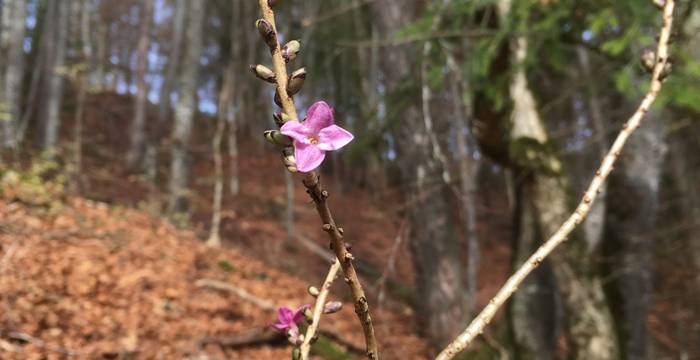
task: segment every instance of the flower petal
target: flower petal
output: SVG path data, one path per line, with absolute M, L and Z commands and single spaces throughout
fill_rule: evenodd
M 285 123 L 280 129 L 282 134 L 288 136 L 297 141 L 305 143 L 309 143 L 309 135 L 311 134 L 311 130 L 303 124 L 295 120 L 293 120 Z
M 278 310 L 278 319 L 279 323 L 284 324 L 289 324 L 293 322 L 294 314 L 294 313 L 291 308 L 284 307 L 280 307 Z
M 295 155 L 298 172 L 309 172 L 317 168 L 321 164 L 325 157 L 325 152 L 320 149 L 315 145 L 310 144 L 306 144 L 298 141 L 294 141 Z
M 318 134 L 322 129 L 332 125 L 334 122 L 334 118 L 333 114 L 334 110 L 324 101 L 318 101 L 309 108 L 307 112 L 307 118 L 304 123 L 314 134 Z
M 276 330 L 283 331 L 289 328 L 290 326 L 291 325 L 280 323 L 275 323 L 270 326 Z
M 304 314 L 305 310 L 310 308 L 310 305 L 308 304 L 304 304 L 306 305 L 303 305 L 297 309 L 294 315 L 293 321 L 297 324 L 303 320 L 304 318 Z
M 322 129 L 319 133 L 319 143 L 317 146 L 322 150 L 326 151 L 337 150 L 341 148 L 346 145 L 353 140 L 354 136 L 346 130 L 336 125 L 332 125 Z

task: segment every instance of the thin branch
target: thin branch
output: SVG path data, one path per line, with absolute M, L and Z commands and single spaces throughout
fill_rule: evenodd
M 301 353 L 301 358 L 304 360 L 308 360 L 312 341 L 320 322 L 321 315 L 323 314 L 325 303 L 331 286 L 340 268 L 340 262 L 336 259 L 331 266 L 318 295 L 313 311 L 312 322 L 307 329 L 303 342 L 300 347 Z
M 345 279 L 351 291 L 356 313 L 362 325 L 366 344 L 366 356 L 372 360 L 379 360 L 378 347 L 374 329 L 369 311 L 368 301 L 360 282 L 352 262 L 353 256 L 346 248 L 342 230 L 336 224 L 333 218 L 332 213 L 326 201 L 329 195 L 328 191 L 322 188 L 318 175 L 315 171 L 304 174 L 303 183 L 315 204 L 318 213 L 323 223 L 323 228 L 329 235 L 332 247 L 344 273 Z M 275 74 L 277 90 L 281 106 L 285 114 L 292 120 L 298 120 L 297 112 L 292 98 L 287 92 L 288 73 L 278 40 L 270 49 L 273 63 L 273 70 Z M 268 0 L 259 0 L 259 5 L 264 19 L 272 26 L 275 36 L 278 36 L 275 20 L 275 15 Z
M 233 286 L 225 282 L 209 279 L 200 279 L 195 282 L 195 286 L 200 287 L 204 287 L 229 292 L 244 300 L 249 302 L 263 309 L 272 311 L 276 310 L 276 306 L 268 300 L 262 299 L 238 287 Z
M 570 233 L 584 220 L 604 183 L 613 169 L 614 164 L 620 155 L 625 143 L 635 130 L 639 128 L 644 117 L 657 97 L 662 87 L 663 78 L 667 75 L 668 51 L 668 44 L 672 28 L 673 18 L 674 0 L 666 0 L 663 10 L 663 23 L 656 52 L 656 62 L 653 68 L 650 88 L 638 108 L 632 116 L 624 125 L 576 209 L 558 230 L 509 278 L 505 284 L 482 311 L 460 335 L 439 354 L 436 360 L 446 360 L 454 358 L 457 354 L 466 349 L 477 336 L 482 333 L 497 311 L 518 288 L 528 275 L 559 245 L 566 241 Z

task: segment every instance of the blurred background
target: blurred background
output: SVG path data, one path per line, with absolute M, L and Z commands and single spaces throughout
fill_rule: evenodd
M 278 150 L 264 140 L 262 131 L 273 128 L 273 86 L 254 79 L 249 64 L 271 65 L 269 53 L 253 24 L 261 15 L 253 0 L 5 0 L 1 2 L 0 41 L 0 359 L 103 358 L 278 359 L 290 356 L 284 335 L 269 331 L 277 307 L 314 303 L 305 288 L 324 279 L 330 255 L 327 240 L 298 176 L 285 172 Z M 662 15 L 651 0 L 584 1 L 560 0 L 283 0 L 275 7 L 281 43 L 298 38 L 303 48 L 288 70 L 306 67 L 307 79 L 295 101 L 301 113 L 317 99 L 334 106 L 336 122 L 356 135 L 354 143 L 329 155 L 320 170 L 336 214 L 357 259 L 356 265 L 369 295 L 384 359 L 428 359 L 460 332 L 497 291 L 510 273 L 553 233 L 575 207 L 610 144 L 649 86 L 642 55 L 655 48 Z M 625 149 L 587 220 L 525 283 L 464 357 L 470 359 L 700 359 L 700 12 L 697 0 L 676 2 L 671 71 L 659 99 Z M 325 359 L 362 359 L 363 339 L 345 284 L 337 280 L 331 298 L 347 302 L 341 313 L 324 317 L 314 354 Z

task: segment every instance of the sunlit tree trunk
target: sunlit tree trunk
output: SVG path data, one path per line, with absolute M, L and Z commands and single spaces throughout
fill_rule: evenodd
M 510 96 L 513 102 L 511 118 L 512 125 L 509 146 L 513 163 L 523 167 L 532 173 L 532 186 L 524 188 L 525 196 L 531 199 L 534 208 L 536 232 L 541 240 L 554 233 L 569 214 L 569 205 L 567 201 L 568 183 L 561 175 L 563 167 L 556 155 L 548 149 L 549 137 L 538 112 L 536 103 L 526 78 L 524 68 L 518 66 L 510 85 Z M 580 239 L 574 239 L 552 254 L 550 261 L 561 295 L 566 317 L 566 324 L 573 356 L 579 359 L 614 359 L 618 356 L 613 323 L 604 294 L 601 281 L 594 268 L 588 245 Z M 523 36 L 518 36 L 510 45 L 517 66 L 523 63 L 527 55 L 529 41 Z M 527 296 L 528 291 L 522 289 L 515 296 Z M 533 349 L 535 354 L 540 350 Z
M 4 81 L 5 81 L 1 99 L 3 117 L 1 122 L 2 132 L 2 144 L 3 148 L 8 148 L 15 147 L 17 143 L 17 131 L 21 116 L 22 86 L 22 82 L 25 66 L 24 42 L 27 7 L 25 0 L 6 0 L 3 9 L 3 15 L 8 15 L 4 18 L 9 22 L 4 28 L 8 31 L 7 36 L 6 63 Z
M 176 77 L 180 62 L 180 57 L 182 46 L 184 31 L 185 14 L 186 6 L 185 0 L 175 0 L 173 5 L 172 36 L 170 40 L 171 46 L 168 56 L 165 74 L 163 78 L 163 83 L 160 88 L 158 110 L 158 122 L 161 126 L 167 122 L 169 114 L 169 110 L 171 105 L 171 94 L 176 81 Z
M 92 46 L 90 34 L 90 0 L 82 0 L 77 10 L 73 15 L 78 17 L 77 24 L 81 46 L 80 47 L 82 58 L 80 62 L 76 65 L 76 77 L 75 81 L 78 88 L 77 101 L 74 122 L 73 134 L 72 155 L 70 186 L 74 192 L 80 192 L 83 184 L 82 163 L 83 125 L 86 99 L 88 91 L 90 87 L 90 78 L 93 60 L 92 55 Z
M 150 30 L 153 14 L 153 8 L 154 4 L 153 0 L 144 0 L 141 8 L 139 40 L 137 54 L 137 64 L 136 77 L 137 91 L 135 99 L 135 111 L 130 133 L 131 143 L 127 158 L 128 165 L 132 168 L 139 166 L 142 159 L 145 148 L 145 144 L 146 136 L 145 131 L 147 96 L 148 90 L 146 80 L 146 74 L 148 66 L 148 60 L 150 41 Z
M 196 92 L 198 83 L 199 62 L 202 51 L 202 34 L 205 2 L 195 1 L 187 2 L 188 30 L 186 37 L 186 48 L 180 73 L 178 88 L 178 99 L 175 108 L 175 121 L 172 136 L 172 143 L 168 209 L 171 214 L 184 213 L 187 209 L 189 169 L 188 160 L 188 148 L 194 120 L 197 109 L 197 96 Z
M 42 122 L 44 129 L 42 144 L 42 148 L 50 156 L 55 155 L 56 148 L 58 144 L 58 138 L 61 121 L 60 116 L 63 93 L 63 85 L 65 69 L 65 56 L 67 32 L 68 28 L 67 17 L 70 1 L 66 0 L 62 1 L 50 2 L 51 13 L 54 18 L 52 27 L 46 29 L 53 33 L 47 33 L 45 45 L 50 48 L 50 61 L 47 62 L 48 93 L 47 94 L 45 116 Z

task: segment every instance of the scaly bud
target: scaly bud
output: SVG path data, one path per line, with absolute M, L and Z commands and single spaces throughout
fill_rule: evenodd
M 654 67 L 656 63 L 656 57 L 655 53 L 651 50 L 649 49 L 645 49 L 642 54 L 640 61 L 641 61 L 641 64 L 645 70 L 649 73 L 653 72 Z
M 274 100 L 275 104 L 279 106 L 279 107 L 283 107 L 282 101 L 278 91 L 276 91 L 274 96 Z
M 289 172 L 295 173 L 297 172 L 295 156 L 294 157 L 294 152 L 293 148 L 285 148 L 282 153 L 283 157 L 283 162 L 285 166 Z
M 337 301 L 330 301 L 332 302 L 327 302 L 324 306 L 323 313 L 326 314 L 332 314 L 337 312 L 341 310 L 343 306 L 341 302 Z
M 277 38 L 276 33 L 272 25 L 267 21 L 263 19 L 258 19 L 255 24 L 260 34 L 265 42 L 272 51 L 277 45 Z
M 273 118 L 276 124 L 280 127 L 285 123 L 291 120 L 293 120 L 285 113 L 283 112 L 273 113 Z
M 250 68 L 254 75 L 258 78 L 269 83 L 276 84 L 276 76 L 274 72 L 270 69 L 263 65 L 250 65 Z
M 288 82 L 287 89 L 287 93 L 292 96 L 299 92 L 303 86 L 304 82 L 306 78 L 306 71 L 304 67 L 293 72 L 290 77 Z
M 294 347 L 292 351 L 292 360 L 300 360 L 301 358 L 301 351 L 299 347 Z
M 279 131 L 275 130 L 266 130 L 264 134 L 265 139 L 272 144 L 277 146 L 284 147 L 292 146 L 292 141 L 288 136 L 284 135 Z
M 315 297 L 319 296 L 320 292 L 318 288 L 314 286 L 309 286 L 307 290 L 309 294 L 315 298 Z
M 296 57 L 300 50 L 301 44 L 298 40 L 293 40 L 285 44 L 281 50 L 282 57 L 283 57 L 286 63 L 293 61 Z
M 307 322 L 311 323 L 313 320 L 313 313 L 310 308 L 306 308 L 303 313 L 304 316 L 307 321 Z

